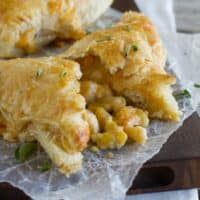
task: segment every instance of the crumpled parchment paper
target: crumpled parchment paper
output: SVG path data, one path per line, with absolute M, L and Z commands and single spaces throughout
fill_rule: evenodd
M 188 89 L 193 97 L 179 101 L 180 108 L 183 113 L 181 122 L 177 123 L 171 122 L 152 121 L 148 131 L 149 141 L 144 145 L 128 145 L 121 150 L 113 151 L 114 155 L 114 159 L 108 159 L 104 156 L 106 152 L 96 154 L 86 151 L 84 152 L 85 158 L 83 169 L 78 173 L 70 177 L 66 177 L 58 172 L 54 167 L 50 172 L 42 173 L 38 170 L 38 165 L 48 158 L 44 152 L 38 149 L 38 153 L 24 164 L 17 164 L 15 158 L 14 154 L 17 144 L 9 144 L 0 140 L 0 181 L 4 181 L 9 182 L 19 188 L 20 188 L 32 198 L 38 200 L 58 200 L 62 199 L 67 200 L 122 200 L 125 196 L 127 190 L 131 184 L 141 166 L 149 159 L 156 154 L 174 131 L 181 126 L 184 120 L 197 110 L 197 106 L 200 101 L 200 89 L 194 87 L 193 85 L 199 81 L 200 69 L 200 40 L 200 36 L 190 36 L 175 34 L 169 34 L 162 32 L 161 36 L 166 45 L 169 53 L 168 55 L 167 70 L 176 75 L 178 80 L 174 88 L 175 91 L 183 89 Z M 99 20 L 94 28 L 101 28 L 110 25 L 119 19 L 120 13 L 110 10 Z M 41 55 L 51 55 L 64 49 L 47 48 L 43 51 Z

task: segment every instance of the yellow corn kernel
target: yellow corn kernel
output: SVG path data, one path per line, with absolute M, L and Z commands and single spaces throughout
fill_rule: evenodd
M 111 121 L 112 121 L 112 117 L 104 108 L 95 106 L 90 106 L 89 108 L 96 116 L 102 129 L 105 129 L 107 123 Z
M 127 134 L 123 131 L 123 127 L 119 126 L 116 122 L 112 121 L 110 123 L 109 121 L 106 125 L 106 130 L 114 135 L 115 139 L 115 148 L 121 149 L 120 148 L 125 145 L 126 142 L 128 137 L 127 138 Z
M 114 157 L 114 154 L 111 152 L 109 152 L 106 154 L 106 158 L 111 159 L 115 158 Z
M 121 109 L 116 113 L 115 118 L 118 124 L 127 127 L 140 126 L 144 126 L 144 127 L 148 126 L 149 123 L 148 114 L 147 112 L 140 109 L 134 108 L 130 106 L 127 106 Z
M 94 134 L 92 137 L 93 142 L 95 142 L 100 149 L 114 149 L 115 147 L 114 141 L 115 141 L 114 135 L 110 133 L 107 132 L 105 133 Z
M 123 131 L 116 133 L 116 146 L 118 149 L 122 148 L 125 144 L 127 140 L 128 137 L 127 134 Z
M 97 144 L 97 146 L 101 149 L 118 149 L 122 148 L 125 144 L 127 140 L 128 136 L 127 135 L 124 131 L 120 131 L 116 132 L 108 132 L 96 134 L 95 133 L 92 137 L 92 141 Z
M 127 132 L 128 137 L 134 141 L 139 144 L 143 144 L 147 141 L 148 137 L 147 138 L 147 133 L 146 129 L 142 127 L 137 126 L 135 127 L 126 127 L 125 130 L 126 134 Z
M 98 147 L 102 149 L 118 149 L 125 145 L 126 142 L 128 137 L 126 133 L 123 131 L 123 127 L 119 126 L 115 121 L 114 122 L 112 117 L 104 108 L 100 107 L 92 106 L 89 108 L 93 111 L 97 118 L 100 124 L 101 129 L 105 130 L 105 132 L 92 135 L 92 141 L 97 144 Z
M 114 121 L 107 121 L 106 126 L 106 130 L 108 130 L 110 132 L 118 132 L 123 130 L 124 129 L 120 126 Z
M 91 151 L 95 153 L 99 152 L 99 148 L 95 146 L 93 146 L 90 148 L 90 152 Z

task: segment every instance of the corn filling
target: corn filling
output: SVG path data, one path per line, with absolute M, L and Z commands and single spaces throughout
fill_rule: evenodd
M 91 81 L 82 81 L 81 86 L 81 94 L 86 98 L 88 105 L 88 109 L 93 115 L 98 120 L 87 120 L 89 124 L 91 133 L 91 141 L 96 145 L 98 149 L 119 149 L 123 147 L 127 143 L 128 139 L 139 144 L 143 144 L 148 140 L 146 127 L 149 125 L 148 113 L 145 111 L 131 106 L 127 106 L 126 99 L 122 97 L 113 95 L 111 91 L 107 92 L 109 87 L 105 85 L 101 85 Z

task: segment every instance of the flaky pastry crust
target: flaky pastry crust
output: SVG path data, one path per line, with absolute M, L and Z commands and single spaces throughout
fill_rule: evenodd
M 58 58 L 51 57 L 49 58 L 17 59 L 5 61 L 0 61 L 0 133 L 4 139 L 10 142 L 17 142 L 38 141 L 52 160 L 63 173 L 69 174 L 76 171 L 81 168 L 82 158 L 81 151 L 86 148 L 90 135 L 89 125 L 85 118 L 87 112 L 85 108 L 86 103 L 84 97 L 79 94 L 79 80 L 82 76 L 78 63 Z
M 102 1 L 94 0 L 1 0 L 0 3 L 0 58 L 6 58 L 17 57 L 38 51 L 43 46 L 57 38 L 62 39 L 79 39 L 84 36 L 86 27 L 92 23 L 110 6 L 113 0 L 100 0 Z
M 149 112 L 150 117 L 155 118 L 175 121 L 179 120 L 181 114 L 176 101 L 172 94 L 171 85 L 175 84 L 176 78 L 166 72 L 164 68 L 166 61 L 166 51 L 155 28 L 148 18 L 142 14 L 134 12 L 127 12 L 122 17 L 121 21 L 110 28 L 92 33 L 76 43 L 60 56 L 64 58 L 74 59 L 80 63 L 83 74 L 83 80 L 91 80 L 101 84 L 101 83 L 110 85 L 109 86 L 116 94 L 124 96 L 136 106 L 143 108 Z

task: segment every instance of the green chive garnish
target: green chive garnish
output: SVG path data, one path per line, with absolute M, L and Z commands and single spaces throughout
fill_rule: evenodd
M 137 51 L 138 51 L 138 46 L 134 45 L 132 45 L 131 48 L 132 50 Z
M 67 76 L 67 71 L 63 71 L 61 74 L 61 77 L 64 78 Z
M 88 35 L 92 33 L 91 31 L 87 30 L 86 33 L 86 35 Z
M 185 98 L 191 98 L 191 95 L 188 90 L 185 89 L 181 91 L 174 94 L 174 97 L 177 99 L 175 100 L 179 100 Z
M 42 69 L 38 69 L 36 72 L 36 78 L 40 77 L 42 74 Z
M 131 31 L 131 27 L 129 25 L 125 25 L 124 28 L 124 30 L 130 32 Z
M 130 50 L 130 47 L 126 47 L 125 50 L 125 56 L 127 57 Z
M 129 52 L 132 50 L 136 52 L 137 50 L 138 52 L 138 47 L 136 45 L 132 45 L 125 48 L 125 56 L 128 56 Z
M 28 158 L 36 152 L 37 148 L 37 143 L 33 143 L 35 142 L 31 143 L 26 143 L 22 144 L 16 149 L 15 153 L 15 157 L 17 161 L 17 162 L 21 163 L 25 162 Z
M 43 172 L 49 171 L 52 167 L 52 163 L 48 161 L 45 161 L 40 167 L 39 165 L 39 169 L 42 173 Z
M 194 87 L 199 88 L 200 88 L 200 84 L 196 84 L 195 82 Z

